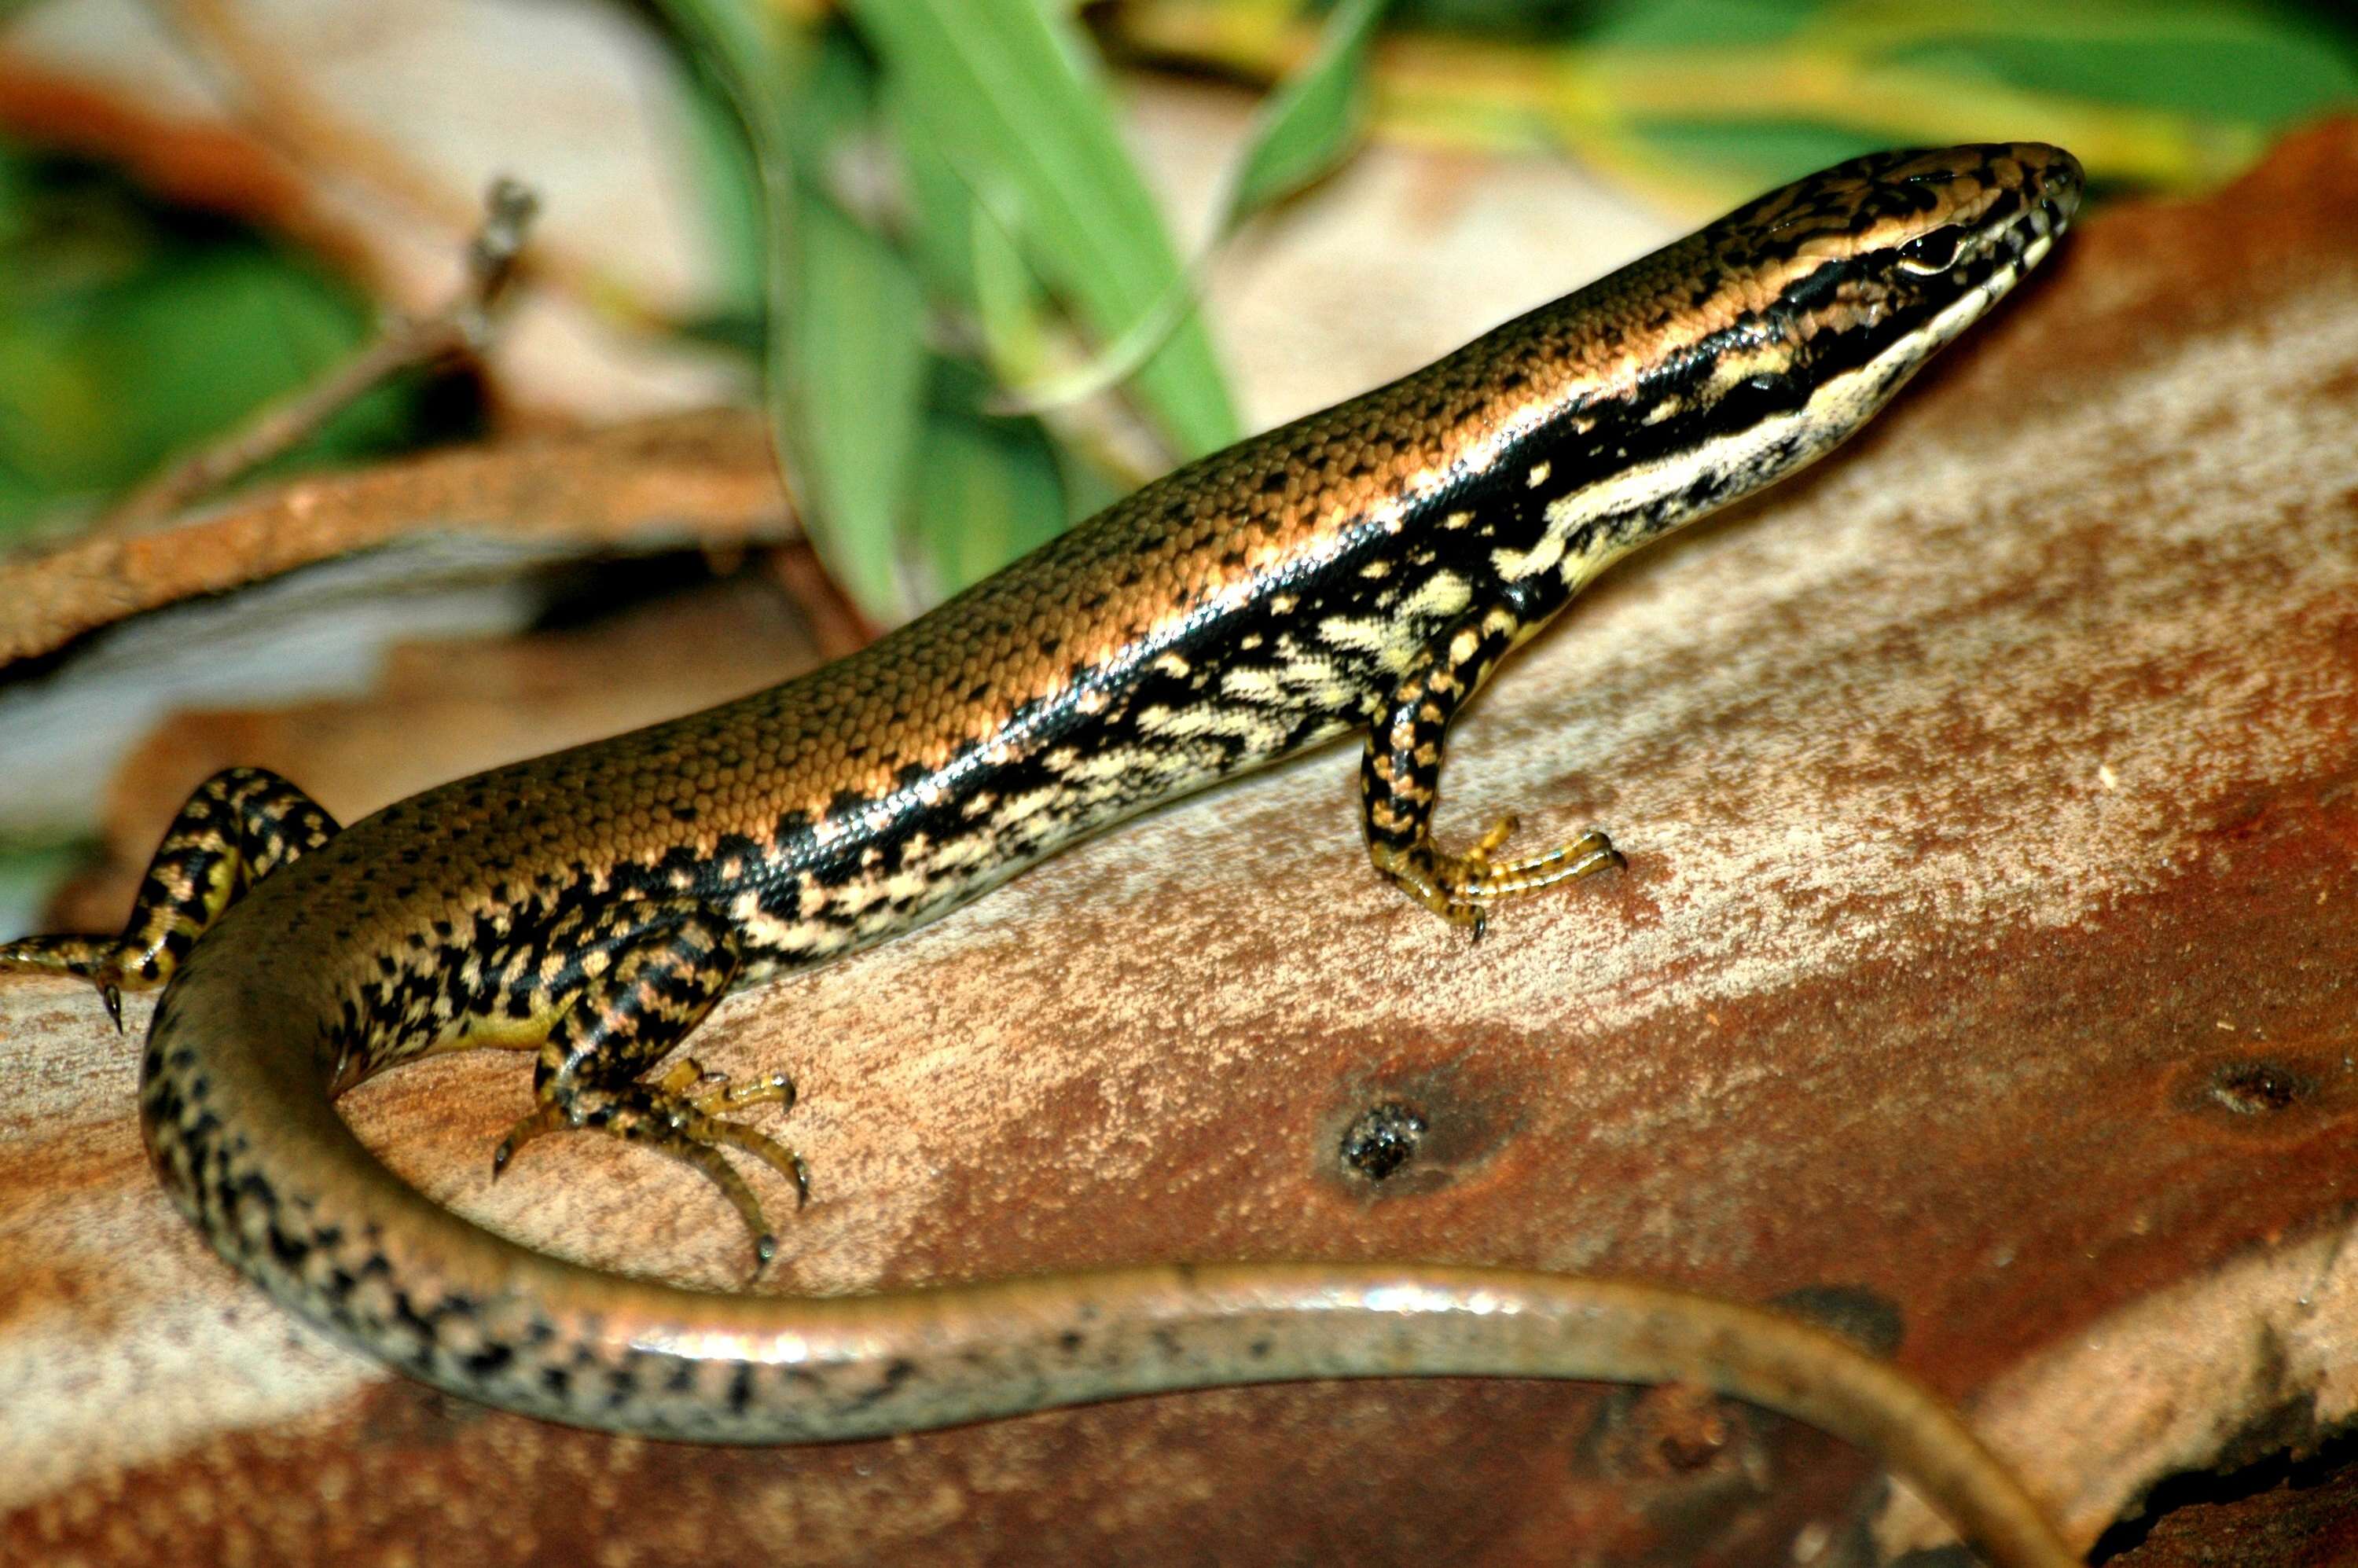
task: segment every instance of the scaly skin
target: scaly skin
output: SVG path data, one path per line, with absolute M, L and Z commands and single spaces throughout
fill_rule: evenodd
M 446 1390 L 554 1420 L 702 1442 L 795 1442 L 890 1433 L 1152 1390 L 1308 1378 L 1476 1374 L 1696 1382 L 1824 1425 L 1904 1474 L 1993 1563 L 2050 1565 L 2073 1560 L 2006 1473 L 1930 1394 L 1838 1340 L 1771 1314 L 1657 1287 L 1487 1269 L 1328 1264 L 1167 1266 L 823 1301 L 706 1293 L 579 1269 L 499 1239 L 417 1195 L 354 1141 L 330 1103 L 344 1087 L 427 1051 L 476 1044 L 535 1047 L 538 1105 L 497 1152 L 564 1128 L 602 1130 L 694 1162 L 721 1185 L 770 1253 L 761 1202 L 719 1151 L 740 1148 L 800 1184 L 800 1161 L 721 1110 L 792 1095 L 783 1076 L 733 1090 L 666 1056 L 728 987 L 831 957 L 928 920 L 1072 840 L 1156 803 L 1350 729 L 1366 730 L 1365 828 L 1376 870 L 1450 921 L 1476 929 L 1495 900 L 1618 862 L 1601 835 L 1527 859 L 1499 859 L 1507 823 L 1461 855 L 1428 834 L 1449 720 L 1498 662 L 1615 558 L 1829 450 L 2043 254 L 2077 204 L 2079 168 L 2056 148 L 2020 144 L 1867 157 L 1795 184 L 1393 384 L 1186 466 L 860 654 L 738 703 L 445 785 L 341 830 L 283 780 L 236 769 L 192 797 L 120 939 L 33 938 L 0 948 L 0 963 L 85 974 L 105 991 L 167 980 L 143 1058 L 142 1125 L 164 1184 L 222 1256 L 307 1320 Z

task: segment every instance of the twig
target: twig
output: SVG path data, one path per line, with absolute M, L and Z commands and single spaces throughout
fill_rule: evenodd
M 633 556 L 695 546 L 715 553 L 791 542 L 800 532 L 779 480 L 765 418 L 752 409 L 719 408 L 590 428 L 557 428 L 435 450 L 263 487 L 216 508 L 133 536 L 74 537 L 0 556 L 0 672 L 13 661 L 45 656 L 101 628 L 188 599 L 221 594 L 317 563 L 429 535 L 455 535 L 527 556 Z
M 485 220 L 468 248 L 469 279 L 457 297 L 430 317 L 393 319 L 372 342 L 298 392 L 262 410 L 247 423 L 140 485 L 92 524 L 93 533 L 124 531 L 169 516 L 205 492 L 284 453 L 365 392 L 393 374 L 457 355 L 480 353 L 488 338 L 490 314 L 511 281 L 538 200 L 528 189 L 503 177 L 487 192 Z

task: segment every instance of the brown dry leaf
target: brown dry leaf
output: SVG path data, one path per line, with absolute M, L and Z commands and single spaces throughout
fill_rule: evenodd
M 1898 1328 L 1899 1360 L 1962 1399 L 2084 1544 L 2165 1476 L 2346 1425 L 2358 1377 L 2358 1302 L 2346 1247 L 2358 1167 L 2358 122 L 2307 135 L 2215 200 L 2100 213 L 2037 282 L 1849 449 L 1799 482 L 1620 569 L 1515 665 L 1455 737 L 1448 823 L 1521 806 L 1535 841 L 1600 823 L 1631 853 L 1627 874 L 1516 903 L 1477 950 L 1369 877 L 1357 845 L 1347 751 L 1329 749 L 1079 849 L 923 934 L 726 1003 L 698 1046 L 715 1068 L 789 1067 L 805 1092 L 786 1132 L 813 1163 L 816 1192 L 766 1289 L 838 1291 L 1149 1258 L 1430 1258 L 1630 1273 L 1759 1301 L 1790 1293 Z M 30 980 L 0 987 L 13 1092 L 0 1156 L 0 1384 L 11 1390 L 0 1481 L 0 1552 L 110 1563 L 179 1557 L 946 1563 L 1788 1561 L 1797 1528 L 1853 1498 L 1864 1468 L 1815 1433 L 1748 1416 L 1675 1449 L 1619 1439 L 1664 1411 L 1586 1390 L 1452 1380 L 1218 1390 L 784 1454 L 653 1444 L 546 1427 L 436 1396 L 298 1327 L 221 1268 L 152 1187 L 131 1117 L 133 1055 L 78 989 Z M 405 1068 L 346 1102 L 362 1135 L 432 1196 L 569 1257 L 728 1286 L 743 1263 L 734 1221 L 693 1175 L 605 1145 L 566 1144 L 491 1187 L 485 1151 L 526 1100 L 523 1071 L 494 1053 Z M 1339 1169 L 1339 1131 L 1375 1100 L 1411 1101 L 1432 1129 L 1409 1167 L 1374 1189 Z M 2119 1563 L 2189 1563 L 2216 1545 L 2255 1568 L 2312 1561 L 2302 1540 L 2177 1520 Z

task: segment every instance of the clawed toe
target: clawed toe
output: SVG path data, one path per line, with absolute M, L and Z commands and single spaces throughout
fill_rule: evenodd
M 1457 899 L 1466 901 L 1493 900 L 1536 890 L 1626 864 L 1626 859 L 1602 832 L 1594 831 L 1540 854 L 1510 860 L 1495 860 L 1490 857 L 1514 829 L 1514 817 L 1504 817 L 1464 857 L 1444 864 L 1442 880 L 1446 891 Z
M 706 1123 L 706 1130 L 715 1141 L 727 1144 L 757 1158 L 794 1184 L 797 1196 L 797 1209 L 806 1206 L 809 1196 L 809 1176 L 807 1164 L 795 1151 L 745 1125 L 714 1119 Z
M 629 1086 L 619 1091 L 576 1087 L 561 1099 L 546 1102 L 515 1124 L 492 1153 L 492 1174 L 496 1180 L 524 1146 L 549 1132 L 567 1130 L 598 1131 L 661 1152 L 696 1169 L 722 1192 L 745 1225 L 756 1257 L 756 1275 L 775 1255 L 776 1242 L 756 1194 L 721 1152 L 734 1148 L 762 1162 L 794 1184 L 799 1210 L 808 1203 L 810 1183 L 807 1164 L 797 1152 L 752 1127 L 712 1115 L 714 1109 L 760 1104 L 793 1105 L 795 1088 L 785 1074 L 772 1075 L 741 1087 L 706 1070 L 691 1058 L 682 1058 L 658 1078 Z
M 0 945 L 0 968 L 76 977 L 93 986 L 119 1034 L 124 1032 L 121 992 L 129 979 L 115 951 L 117 944 L 98 939 L 74 936 L 33 936 Z
M 757 1195 L 715 1145 L 734 1141 L 722 1136 L 707 1141 L 683 1138 L 676 1141 L 655 1141 L 654 1147 L 700 1172 L 718 1187 L 737 1211 L 747 1231 L 755 1259 L 754 1274 L 756 1278 L 775 1255 L 776 1243 Z
M 783 1074 L 774 1074 L 745 1085 L 737 1085 L 725 1076 L 714 1076 L 686 1098 L 698 1110 L 708 1114 L 720 1108 L 736 1108 L 763 1104 L 778 1104 L 782 1113 L 792 1109 L 796 1098 L 796 1089 L 791 1078 Z
M 1464 858 L 1466 867 L 1477 872 L 1487 872 L 1490 868 L 1490 858 L 1520 827 L 1520 818 L 1514 812 L 1500 815 Z
M 1402 849 L 1380 843 L 1370 848 L 1376 868 L 1420 903 L 1451 923 L 1469 930 L 1472 942 L 1479 943 L 1487 929 L 1487 906 L 1495 901 L 1626 864 L 1624 858 L 1602 832 L 1593 832 L 1541 854 L 1505 861 L 1492 858 L 1517 828 L 1514 816 L 1501 816 L 1463 856 L 1443 853 L 1426 838 Z
M 569 1124 L 564 1113 L 553 1106 L 543 1106 L 516 1122 L 496 1148 L 492 1157 L 492 1180 L 497 1181 L 518 1152 L 528 1143 L 546 1134 L 567 1128 Z

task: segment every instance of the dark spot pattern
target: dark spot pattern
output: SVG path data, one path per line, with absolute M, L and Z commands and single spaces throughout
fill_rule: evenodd
M 590 1127 L 696 1164 L 769 1247 L 761 1202 L 722 1152 L 749 1152 L 802 1195 L 802 1162 L 728 1112 L 792 1099 L 784 1076 L 730 1087 L 671 1054 L 730 985 L 821 961 L 906 929 L 1072 840 L 1164 799 L 1346 730 L 1367 730 L 1364 824 L 1376 868 L 1415 899 L 1478 933 L 1487 902 L 1618 862 L 1600 835 L 1521 860 L 1497 856 L 1510 823 L 1454 855 L 1427 832 L 1452 717 L 1508 654 L 1614 557 L 1776 479 L 1836 444 L 2043 250 L 2071 216 L 2080 177 L 2066 155 L 2028 145 L 1873 155 L 1794 184 L 1392 384 L 1188 464 L 853 657 L 720 708 L 447 784 L 343 829 L 286 781 L 254 768 L 220 773 L 193 795 L 156 853 L 128 926 L 116 938 L 38 937 L 0 946 L 0 964 L 86 976 L 114 1009 L 122 988 L 162 984 L 139 1092 L 143 1132 L 165 1187 L 222 1256 L 307 1319 L 446 1390 L 540 1416 L 696 1442 L 868 1436 L 1155 1389 L 1291 1378 L 1433 1372 L 1563 1377 L 1612 1371 L 1610 1332 L 1694 1380 L 1942 1458 L 1916 1477 L 1975 1540 L 2023 1565 L 2069 1561 L 1996 1464 L 1918 1390 L 1833 1338 L 1772 1315 L 1664 1292 L 1501 1271 L 1351 1265 L 1174 1265 L 821 1303 L 717 1299 L 558 1264 L 426 1208 L 336 1123 L 328 1097 L 441 1044 L 533 1044 L 536 1108 L 500 1147 L 498 1164 L 542 1133 Z M 2259 1115 L 2286 1097 L 2272 1078 L 2220 1085 Z

